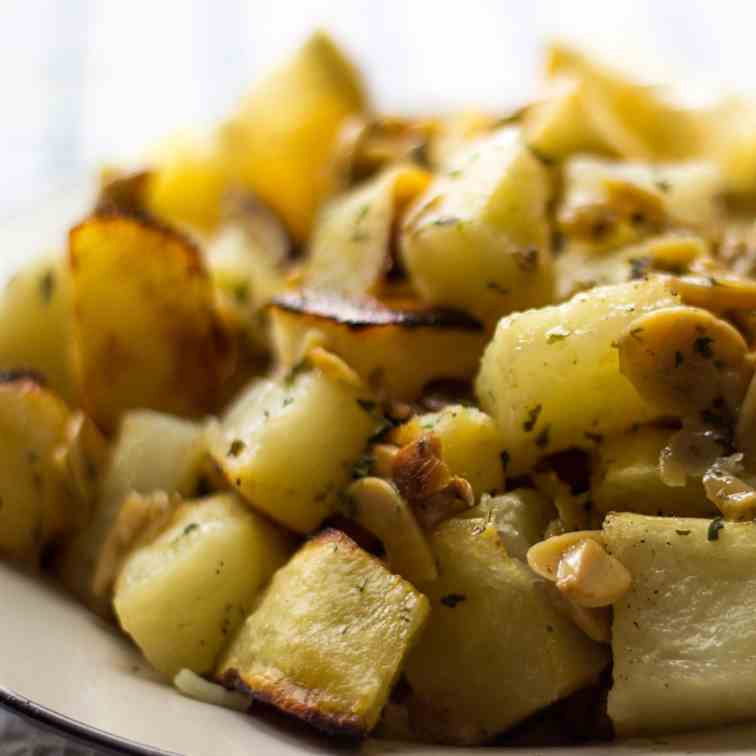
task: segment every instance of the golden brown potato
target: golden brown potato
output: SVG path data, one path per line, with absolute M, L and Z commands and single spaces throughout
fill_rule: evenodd
M 151 221 L 114 214 L 96 214 L 75 227 L 70 234 L 69 259 L 75 317 L 73 325 L 76 376 L 82 405 L 103 428 L 112 431 L 121 412 L 133 408 L 148 408 L 196 417 L 212 409 L 226 369 L 225 340 L 214 314 L 211 285 L 195 247 L 184 237 Z
M 72 312 L 70 276 L 62 256 L 52 255 L 36 260 L 21 268 L 7 284 L 0 300 L 0 370 L 31 370 L 44 376 L 45 383 L 69 403 L 76 403 L 76 391 L 73 372 L 71 348 Z
M 552 263 L 546 207 L 552 193 L 548 171 L 522 140 L 517 128 L 504 128 L 474 142 L 455 158 L 445 172 L 437 176 L 408 212 L 402 227 L 401 257 L 413 285 L 423 300 L 433 304 L 458 308 L 490 323 L 511 311 L 548 304 L 552 298 Z
M 278 357 L 284 365 L 295 365 L 312 346 L 320 345 L 342 358 L 372 387 L 393 398 L 416 399 L 428 383 L 441 379 L 469 380 L 474 374 L 485 342 L 483 326 L 471 317 L 458 312 L 441 309 L 419 308 L 415 305 L 391 308 L 375 300 L 349 300 L 341 297 L 307 292 L 294 292 L 274 298 L 271 310 L 274 343 Z
M 65 443 L 66 427 L 69 417 L 69 410 L 59 397 L 44 388 L 30 376 L 21 374 L 2 374 L 0 378 L 0 503 L 0 553 L 15 560 L 35 564 L 43 548 L 79 522 L 80 518 L 63 470 L 55 461 L 56 452 Z
M 327 35 L 317 31 L 288 62 L 259 83 L 242 103 L 237 113 L 224 127 L 222 135 L 232 176 L 243 185 L 256 193 L 279 213 L 296 239 L 302 243 L 308 235 L 318 206 L 327 187 L 326 169 L 340 129 L 349 116 L 361 113 L 365 107 L 365 97 L 359 77 L 347 59 Z
M 364 736 L 373 729 L 406 657 L 421 632 L 428 614 L 428 600 L 400 577 L 393 574 L 341 532 L 329 529 L 303 546 L 283 569 L 277 572 L 257 608 L 250 615 L 220 661 L 216 674 L 226 685 L 247 692 L 327 732 Z

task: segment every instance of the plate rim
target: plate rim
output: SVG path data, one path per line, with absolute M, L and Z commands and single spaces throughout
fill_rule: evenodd
M 92 726 L 40 704 L 0 684 L 0 707 L 30 722 L 64 737 L 72 739 L 84 745 L 105 750 L 114 756 L 182 756 L 176 752 L 148 746 Z

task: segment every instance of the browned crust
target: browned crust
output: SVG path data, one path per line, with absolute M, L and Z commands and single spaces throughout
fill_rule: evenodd
M 252 682 L 245 679 L 237 669 L 228 669 L 219 678 L 220 683 L 226 688 L 244 693 L 261 702 L 272 705 L 284 712 L 301 720 L 325 733 L 353 738 L 365 738 L 368 733 L 364 722 L 358 716 L 351 714 L 330 714 L 318 709 L 316 705 L 295 700 L 292 692 L 300 689 L 286 682 L 282 682 L 267 689 L 255 688 Z
M 160 235 L 168 242 L 172 243 L 181 250 L 186 262 L 188 273 L 206 275 L 201 254 L 197 246 L 187 235 L 175 228 L 164 223 L 149 215 L 127 213 L 113 207 L 104 209 L 99 209 L 71 228 L 69 232 L 69 261 L 73 270 L 78 266 L 75 248 L 77 235 L 91 224 L 99 224 L 106 226 L 130 225 L 135 228 L 140 228 L 149 233 Z M 145 252 L 153 252 L 149 246 L 145 245 Z
M 45 376 L 38 372 L 33 370 L 18 368 L 19 369 L 0 370 L 0 384 L 4 385 L 11 384 L 18 384 L 19 387 L 32 388 L 42 388 L 46 387 L 47 383 Z
M 380 327 L 398 327 L 406 329 L 430 328 L 476 332 L 483 331 L 483 325 L 473 317 L 463 312 L 446 308 L 413 308 L 393 309 L 374 299 L 350 299 L 336 295 L 301 290 L 282 294 L 274 298 L 271 305 L 273 309 L 318 320 L 327 320 L 356 331 Z
M 147 208 L 146 201 L 146 194 L 149 183 L 154 173 L 148 169 L 122 175 L 104 183 L 100 189 L 95 208 L 95 212 L 117 212 L 138 217 L 151 218 L 151 214 Z

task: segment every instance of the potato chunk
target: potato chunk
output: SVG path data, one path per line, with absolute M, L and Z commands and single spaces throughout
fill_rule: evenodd
M 38 560 L 42 548 L 79 521 L 80 516 L 76 511 L 63 471 L 55 462 L 56 451 L 64 445 L 69 410 L 58 397 L 27 376 L 8 374 L 0 378 L 0 553 L 13 559 L 34 564 Z
M 426 188 L 431 178 L 429 172 L 407 165 L 391 169 L 379 175 L 366 184 L 334 199 L 322 209 L 314 229 L 308 259 L 303 271 L 303 283 L 307 288 L 340 293 L 349 296 L 361 296 L 372 293 L 393 267 L 390 248 L 392 235 L 402 213 L 411 200 Z
M 51 255 L 32 262 L 20 269 L 7 284 L 0 300 L 0 370 L 31 370 L 44 376 L 46 384 L 70 404 L 76 400 L 71 351 L 71 335 L 72 313 L 69 272 L 61 259 Z
M 327 732 L 365 735 L 373 729 L 407 654 L 422 629 L 428 613 L 428 600 L 400 577 L 394 575 L 341 532 L 330 529 L 307 543 L 275 577 L 257 608 L 251 614 L 218 665 L 217 675 L 226 685 L 245 691 Z
M 260 81 L 241 104 L 238 112 L 226 125 L 222 133 L 232 174 L 244 186 L 255 192 L 281 215 L 297 240 L 303 241 L 307 236 L 327 183 L 327 166 L 340 129 L 348 116 L 361 113 L 365 106 L 365 97 L 359 77 L 349 62 L 328 36 L 319 31 L 310 38 L 289 62 Z
M 613 511 L 655 515 L 671 515 L 696 517 L 716 514 L 716 509 L 706 496 L 700 478 L 690 478 L 681 486 L 670 486 L 665 484 L 660 474 L 660 454 L 669 442 L 673 432 L 668 429 L 649 427 L 643 427 L 606 440 L 599 439 L 591 486 L 594 509 L 602 515 Z
M 409 708 L 413 725 L 420 736 L 439 742 L 469 744 L 482 742 L 503 731 L 540 709 L 590 683 L 608 662 L 607 655 L 552 605 L 540 582 L 520 560 L 509 557 L 493 525 L 482 519 L 448 520 L 435 531 L 431 540 L 439 565 L 439 580 L 421 587 L 431 601 L 432 615 L 427 629 L 407 662 L 406 675 L 414 693 Z
M 501 455 L 504 445 L 500 432 L 490 417 L 476 408 L 459 405 L 451 405 L 438 412 L 416 416 L 392 432 L 392 440 L 400 446 L 413 442 L 424 433 L 431 432 L 439 439 L 441 446 L 441 457 L 452 475 L 462 477 L 471 485 L 477 499 L 483 494 L 502 487 L 504 482 L 504 467 Z
M 620 736 L 684 730 L 756 719 L 756 626 L 753 621 L 753 598 L 756 587 L 756 529 L 752 523 L 730 523 L 692 518 L 659 518 L 630 514 L 611 514 L 604 523 L 606 547 L 632 574 L 632 589 L 614 608 L 613 630 L 614 684 L 609 696 L 608 711 Z
M 178 508 L 166 529 L 150 543 L 140 546 L 126 559 L 115 586 L 114 607 L 121 626 L 131 636 L 153 666 L 170 680 L 184 667 L 202 675 L 212 670 L 218 654 L 248 613 L 259 590 L 289 554 L 289 540 L 270 523 L 247 507 L 232 494 L 220 494 L 209 498 L 187 502 Z
M 505 447 L 510 456 L 510 471 L 516 474 L 527 470 L 541 455 L 572 447 L 590 448 L 595 434 L 614 434 L 658 416 L 659 412 L 644 401 L 627 378 L 620 373 L 616 341 L 629 323 L 640 314 L 678 303 L 679 299 L 668 283 L 660 280 L 647 280 L 614 286 L 603 287 L 578 295 L 563 305 L 515 314 L 502 320 L 482 359 L 475 389 L 482 408 L 493 417 L 504 435 Z
M 92 216 L 71 230 L 69 252 L 75 316 L 73 334 L 78 385 L 83 406 L 101 426 L 112 431 L 121 412 L 138 407 L 196 416 L 212 409 L 224 371 L 223 340 L 213 310 L 212 289 L 196 248 L 184 237 L 159 225 L 132 217 L 106 214 Z
M 448 173 L 438 176 L 417 200 L 405 219 L 402 238 L 402 258 L 421 297 L 434 304 L 456 307 L 489 322 L 514 310 L 549 303 L 552 295 L 551 257 L 546 212 L 550 191 L 548 174 L 543 165 L 522 142 L 518 131 L 510 128 L 502 130 L 475 143 L 461 154 Z
M 347 483 L 351 467 L 364 450 L 378 422 L 371 411 L 372 403 L 361 402 L 366 392 L 319 370 L 311 370 L 278 381 L 262 380 L 247 388 L 230 409 L 211 441 L 211 453 L 224 472 L 228 480 L 252 506 L 297 532 L 306 533 L 316 528 L 336 507 L 340 491 Z
M 483 327 L 478 321 L 463 313 L 441 309 L 419 308 L 415 305 L 389 307 L 375 300 L 353 300 L 311 292 L 293 292 L 274 299 L 271 313 L 275 350 L 282 363 L 290 366 L 299 362 L 310 347 L 320 345 L 342 358 L 375 390 L 389 397 L 410 400 L 418 398 L 426 384 L 442 379 L 469 380 L 474 376 L 485 342 Z
M 65 586 L 94 610 L 104 614 L 109 613 L 109 596 L 93 594 L 93 577 L 103 544 L 118 516 L 124 498 L 131 493 L 149 494 L 159 491 L 169 494 L 193 495 L 207 454 L 206 430 L 200 424 L 160 413 L 145 410 L 126 413 L 122 420 L 108 464 L 99 486 L 99 491 L 91 517 L 86 526 L 61 548 L 56 558 L 55 569 Z

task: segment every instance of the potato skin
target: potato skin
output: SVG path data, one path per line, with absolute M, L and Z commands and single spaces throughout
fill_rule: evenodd
M 121 413 L 131 408 L 147 408 L 187 416 L 198 416 L 213 409 L 228 363 L 227 342 L 214 313 L 211 285 L 196 247 L 183 235 L 151 220 L 107 212 L 93 215 L 72 229 L 69 238 L 69 265 L 72 281 L 74 314 L 73 333 L 75 371 L 82 405 L 104 429 L 112 431 Z

